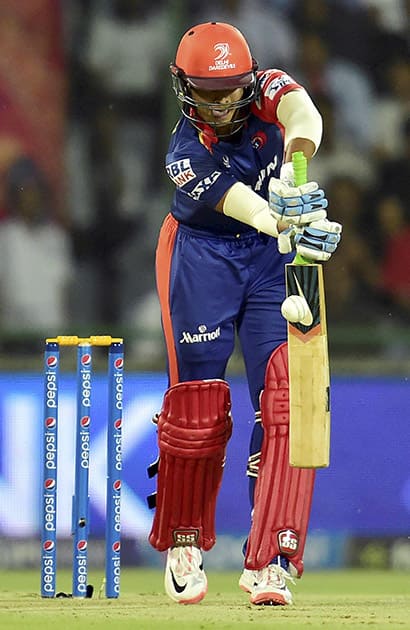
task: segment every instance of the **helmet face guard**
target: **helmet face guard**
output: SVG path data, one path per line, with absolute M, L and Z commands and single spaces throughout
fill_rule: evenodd
M 173 87 L 183 114 L 195 126 L 202 129 L 204 122 L 198 113 L 198 108 L 213 110 L 217 106 L 217 102 L 206 102 L 195 100 L 191 90 L 214 91 L 224 92 L 240 88 L 244 89 L 242 97 L 237 101 L 223 105 L 223 110 L 235 112 L 232 121 L 235 133 L 241 128 L 249 115 L 249 106 L 256 96 L 256 77 L 257 63 L 252 57 L 246 40 L 236 28 L 227 24 L 213 22 L 199 25 L 187 31 L 181 40 L 177 52 L 175 62 L 170 65 Z M 227 122 L 205 122 L 218 134 L 219 129 L 227 126 Z
M 198 107 L 211 110 L 217 107 L 217 102 L 209 102 L 199 101 L 194 98 L 191 92 L 191 88 L 202 90 L 218 91 L 213 81 L 212 84 L 206 83 L 206 87 L 202 87 L 202 82 L 197 85 L 195 79 L 192 82 L 191 77 L 178 76 L 179 69 L 171 66 L 173 89 L 179 102 L 182 114 L 196 126 L 205 123 L 197 112 Z M 235 125 L 236 130 L 245 122 L 249 115 L 249 105 L 255 99 L 256 91 L 256 74 L 253 73 L 251 79 L 247 81 L 242 98 L 232 103 L 223 105 L 223 109 L 227 111 L 237 111 L 237 113 L 232 121 Z M 218 84 L 221 91 L 225 91 L 230 89 L 234 90 L 242 85 L 236 82 L 231 85 L 227 82 L 220 80 L 223 84 Z M 215 121 L 206 123 L 218 132 L 218 128 L 226 126 L 226 122 L 219 122 Z

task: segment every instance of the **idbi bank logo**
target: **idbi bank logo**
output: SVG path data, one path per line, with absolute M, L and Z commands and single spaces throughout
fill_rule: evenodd
M 221 332 L 219 325 L 214 331 L 208 331 L 206 325 L 199 325 L 198 328 L 198 333 L 191 333 L 187 331 L 183 331 L 181 339 L 180 338 L 179 343 L 186 343 L 191 344 L 209 342 L 214 340 L 220 337 Z

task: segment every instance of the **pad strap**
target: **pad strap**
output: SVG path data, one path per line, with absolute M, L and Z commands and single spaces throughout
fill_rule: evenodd
M 255 488 L 254 509 L 251 530 L 248 541 L 245 562 L 246 568 L 256 570 L 266 567 L 276 555 L 286 556 L 297 570 L 299 577 L 303 572 L 303 556 L 309 519 L 316 470 L 295 468 L 289 465 L 289 397 L 287 344 L 283 344 L 272 353 L 267 366 L 264 389 L 261 398 L 261 415 L 264 432 L 258 476 Z
M 231 434 L 232 429 L 230 393 L 228 384 L 222 380 L 184 382 L 171 387 L 165 394 L 163 407 L 158 422 L 159 464 L 158 468 L 156 510 L 149 540 L 152 546 L 158 550 L 163 551 L 174 546 L 194 545 L 207 551 L 215 544 L 215 512 L 217 495 L 220 487 L 225 459 L 226 446 Z

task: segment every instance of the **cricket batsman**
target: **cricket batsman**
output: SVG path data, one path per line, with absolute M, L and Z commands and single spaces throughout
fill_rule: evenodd
M 255 420 L 250 440 L 248 467 L 251 500 L 250 515 L 259 501 L 264 504 L 269 524 L 250 519 L 250 534 L 244 545 L 244 568 L 238 584 L 254 605 L 287 605 L 293 602 L 288 582 L 302 575 L 304 550 L 314 483 L 314 470 L 291 468 L 288 462 L 289 414 L 286 323 L 280 309 L 285 296 L 285 264 L 291 262 L 296 252 L 315 262 L 327 261 L 339 245 L 341 224 L 327 220 L 327 201 L 324 191 L 314 181 L 295 188 L 291 155 L 300 150 L 309 161 L 319 148 L 322 135 L 322 118 L 305 89 L 283 70 L 259 68 L 242 33 L 231 24 L 211 22 L 193 26 L 183 35 L 170 68 L 173 86 L 182 114 L 173 131 L 166 157 L 166 170 L 176 190 L 160 232 L 156 255 L 156 276 L 167 355 L 169 383 L 157 421 L 159 460 L 157 471 L 156 507 L 149 541 L 158 552 L 166 551 L 165 591 L 172 600 L 188 605 L 202 601 L 208 589 L 202 554 L 215 545 L 215 509 L 224 468 L 226 449 L 232 430 L 230 388 L 224 376 L 237 333 L 241 345 Z

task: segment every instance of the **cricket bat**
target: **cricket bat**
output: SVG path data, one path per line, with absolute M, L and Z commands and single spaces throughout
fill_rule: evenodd
M 288 346 L 290 410 L 289 465 L 300 468 L 319 468 L 329 466 L 330 440 L 330 378 L 323 271 L 320 264 L 310 262 L 297 254 L 292 264 L 286 264 L 286 288 L 287 296 L 295 295 L 306 298 L 310 311 L 305 323 L 288 323 Z M 295 152 L 292 158 L 295 176 L 295 185 L 299 186 L 307 181 L 307 160 L 302 152 Z

